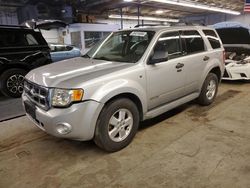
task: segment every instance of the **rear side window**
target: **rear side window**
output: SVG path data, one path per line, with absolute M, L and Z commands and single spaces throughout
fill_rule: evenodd
M 221 44 L 219 39 L 215 32 L 212 30 L 203 30 L 203 31 L 205 35 L 208 39 L 213 49 L 216 49 L 221 48 Z
M 181 36 L 181 37 L 183 41 L 183 45 L 185 45 L 186 49 L 185 49 L 187 54 L 191 54 L 198 53 L 206 50 L 205 49 L 205 48 L 203 39 L 199 33 L 199 32 L 194 30 L 192 31 L 182 31 Z
M 26 46 L 27 44 L 27 42 L 25 38 L 23 33 L 22 32 L 18 32 L 9 30 L 3 30 L 1 31 L 0 32 L 0 43 L 1 47 L 15 47 Z
M 31 46 L 38 45 L 38 41 L 36 39 L 31 33 L 27 33 L 23 31 L 15 30 L 0 30 L 0 47 L 14 47 Z
M 154 49 L 154 52 L 157 53 L 161 51 L 165 51 L 168 55 L 168 59 L 173 59 L 182 56 L 181 44 L 180 43 L 180 36 L 178 32 L 173 32 L 171 33 L 166 33 L 160 36 L 160 37 Z

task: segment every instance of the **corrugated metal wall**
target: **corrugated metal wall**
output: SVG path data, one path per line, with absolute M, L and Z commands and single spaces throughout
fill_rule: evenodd
M 18 25 L 18 20 L 16 11 L 4 10 L 0 10 L 0 24 L 3 25 Z

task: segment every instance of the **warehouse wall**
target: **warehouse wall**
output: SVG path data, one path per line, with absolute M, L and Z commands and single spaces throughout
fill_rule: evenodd
M 18 20 L 17 13 L 15 11 L 7 10 L 0 10 L 0 24 L 3 25 L 18 25 Z

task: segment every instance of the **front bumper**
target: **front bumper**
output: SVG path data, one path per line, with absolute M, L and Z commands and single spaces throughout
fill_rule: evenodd
M 227 65 L 226 66 L 225 72 L 223 76 L 223 80 L 250 80 L 250 64 L 242 64 L 244 65 L 233 63 L 231 63 Z
M 36 125 L 38 127 L 49 134 L 58 137 L 66 138 L 76 140 L 91 140 L 94 135 L 96 123 L 100 112 L 104 104 L 91 100 L 85 101 L 80 103 L 74 104 L 67 108 L 52 108 L 46 111 L 36 106 L 35 109 L 35 119 L 31 117 L 27 112 L 27 115 Z M 69 124 L 72 128 L 70 132 L 66 134 L 60 134 L 57 130 L 57 126 L 61 124 Z M 30 102 L 28 98 L 23 94 L 22 98 L 23 102 Z

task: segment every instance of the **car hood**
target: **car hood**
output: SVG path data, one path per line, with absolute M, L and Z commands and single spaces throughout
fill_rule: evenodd
M 79 58 L 75 58 L 51 64 L 35 69 L 31 71 L 26 75 L 26 79 L 39 85 L 49 87 L 72 88 L 78 87 L 82 83 L 101 77 L 101 76 L 125 69 L 134 65 L 133 63 L 129 63 L 113 62 L 101 60 L 97 60 L 80 57 Z
M 235 52 L 239 54 L 244 54 L 242 53 L 249 54 L 250 54 L 250 27 L 246 25 L 236 22 L 222 22 L 214 25 L 213 26 L 217 31 L 222 41 L 224 47 L 227 52 Z

